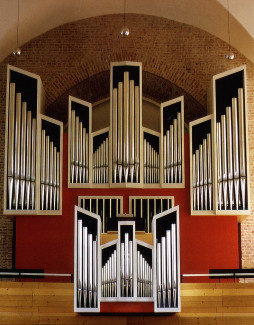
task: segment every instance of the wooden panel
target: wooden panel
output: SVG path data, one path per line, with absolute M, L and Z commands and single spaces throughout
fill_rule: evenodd
M 2 282 L 0 282 L 0 324 L 6 325 L 55 324 L 59 324 L 66 325 L 75 324 L 98 325 L 100 324 L 111 325 L 113 321 L 115 324 L 138 325 L 144 324 L 155 325 L 169 324 L 178 325 L 208 325 L 225 325 L 223 324 L 237 325 L 241 324 L 250 325 L 254 325 L 254 283 L 210 283 L 204 284 L 200 283 L 196 284 L 187 283 L 181 284 L 181 288 L 182 312 L 170 315 L 154 316 L 155 315 L 129 316 L 125 315 L 107 316 L 103 315 L 91 316 L 83 315 L 73 312 L 73 283 Z

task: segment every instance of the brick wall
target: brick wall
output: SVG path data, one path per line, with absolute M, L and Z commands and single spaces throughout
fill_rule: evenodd
M 110 15 L 86 19 L 82 21 L 66 24 L 48 32 L 31 41 L 22 47 L 22 55 L 18 57 L 9 56 L 0 65 L 0 144 L 0 188 L 1 202 L 3 195 L 4 134 L 5 108 L 6 64 L 11 64 L 40 75 L 46 91 L 46 105 L 49 113 L 61 96 L 87 79 L 92 78 L 109 70 L 110 62 L 126 60 L 133 61 L 141 61 L 148 77 L 144 79 L 144 88 L 151 90 L 151 98 L 159 99 L 158 93 L 170 83 L 175 85 L 179 94 L 186 93 L 196 103 L 200 112 L 205 113 L 206 101 L 206 92 L 213 75 L 243 64 L 247 64 L 248 98 L 249 116 L 248 114 L 249 132 L 250 163 L 252 215 L 254 211 L 254 65 L 242 55 L 235 51 L 236 59 L 228 62 L 225 58 L 228 46 L 219 39 L 199 29 L 183 24 L 157 17 L 138 15 L 127 15 L 126 23 L 130 30 L 130 37 L 121 39 L 120 32 L 123 21 L 121 15 Z M 243 267 L 254 267 L 254 254 L 252 248 L 254 244 L 254 224 L 253 217 L 249 216 L 241 225 L 242 235 L 242 261 Z M 0 260 L 7 265 L 11 265 L 11 241 L 12 221 L 1 216 L 0 221 Z M 87 94 L 101 90 L 102 85 L 98 83 L 98 90 L 89 88 L 89 82 L 85 82 Z M 193 117 L 196 118 L 195 108 L 192 104 Z M 57 111 L 60 120 L 65 114 Z M 62 108 L 63 112 L 67 112 L 67 106 Z

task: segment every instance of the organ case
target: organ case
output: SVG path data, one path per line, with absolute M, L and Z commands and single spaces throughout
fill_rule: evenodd
M 246 66 L 241 66 L 214 76 L 213 76 L 208 94 L 208 111 L 213 114 L 214 118 L 213 134 L 214 138 L 214 155 L 216 163 L 214 167 L 215 179 L 214 195 L 215 213 L 226 215 L 238 215 L 239 222 L 242 216 L 250 214 L 250 195 L 249 172 L 248 145 L 248 125 L 247 120 L 248 116 L 247 103 Z
M 39 201 L 40 201 L 38 214 L 62 214 L 62 178 L 63 134 L 63 123 L 54 119 L 48 117 L 44 115 L 40 114 L 39 119 L 39 134 L 38 138 L 39 146 L 39 177 L 40 181 L 38 185 Z
M 177 98 L 170 100 L 161 104 L 160 112 L 161 120 L 160 155 L 161 159 L 160 164 L 160 171 L 161 187 L 168 188 L 185 188 L 184 167 L 184 97 L 182 96 Z
M 154 312 L 177 312 L 181 311 L 180 286 L 180 249 L 179 226 L 179 206 L 177 206 L 172 208 L 154 216 L 152 221 L 153 241 L 153 286 L 154 308 Z
M 39 153 L 38 138 L 39 123 L 38 119 L 39 113 L 44 113 L 44 89 L 40 77 L 37 75 L 12 66 L 8 65 L 7 70 L 6 114 L 5 150 L 4 185 L 4 214 L 19 215 L 37 214 L 39 204 L 37 189 L 39 179 L 38 160 Z
M 92 105 L 85 101 L 69 96 L 68 123 L 68 188 L 79 188 L 90 187 L 92 183 L 92 112 Z
M 190 156 L 190 192 L 191 214 L 194 215 L 203 215 L 205 214 L 210 215 L 214 214 L 214 167 L 215 161 L 213 155 L 213 115 L 210 115 L 191 122 L 190 121 L 189 128 Z
M 75 206 L 74 231 L 74 311 L 79 312 L 100 312 L 101 284 L 101 254 L 100 243 L 101 225 L 100 216 L 79 207 Z
M 110 141 L 112 149 L 112 155 L 110 155 L 110 185 L 113 187 L 140 187 L 143 179 L 142 156 L 142 147 L 140 144 L 142 136 L 141 132 L 142 118 L 142 76 L 141 63 L 133 62 L 116 62 L 111 64 L 110 75 Z

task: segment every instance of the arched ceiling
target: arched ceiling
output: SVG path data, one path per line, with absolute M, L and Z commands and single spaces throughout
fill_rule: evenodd
M 20 0 L 19 28 L 19 44 L 22 45 L 41 34 L 51 29 L 66 23 L 91 17 L 116 13 L 116 14 L 123 13 L 124 0 L 35 0 Z M 227 42 L 228 41 L 227 24 L 227 0 L 137 0 L 126 0 L 126 13 L 131 13 L 151 15 L 157 16 L 195 26 L 206 31 Z M 231 45 L 248 58 L 254 62 L 254 24 L 253 20 L 254 4 L 254 0 L 228 0 L 230 5 L 231 21 L 230 19 Z M 0 62 L 11 53 L 16 46 L 17 24 L 17 8 L 18 0 L 0 0 Z
M 110 84 L 110 74 L 109 70 L 93 76 L 79 83 L 57 98 L 55 102 L 47 107 L 46 112 L 47 115 L 62 121 L 66 125 L 68 118 L 68 101 L 69 95 L 93 103 L 95 103 L 106 98 L 109 98 L 110 94 L 108 85 Z M 142 92 L 144 98 L 147 98 L 159 103 L 169 100 L 169 99 L 178 97 L 184 95 L 185 114 L 184 118 L 187 125 L 191 120 L 199 118 L 206 114 L 205 108 L 189 94 L 179 87 L 167 80 L 146 71 L 142 71 L 142 79 L 143 83 Z M 98 90 L 95 93 L 94 89 Z

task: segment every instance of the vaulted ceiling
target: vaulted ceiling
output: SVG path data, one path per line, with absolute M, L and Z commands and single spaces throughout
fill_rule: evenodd
M 41 34 L 51 29 L 66 23 L 96 16 L 123 13 L 124 9 L 124 0 L 34 0 L 19 0 L 20 9 L 19 12 L 19 34 L 20 46 Z M 206 31 L 227 42 L 228 41 L 227 24 L 227 0 L 137 0 L 126 0 L 126 13 L 131 13 L 151 15 L 162 17 L 195 26 Z M 228 0 L 230 7 L 230 22 L 231 40 L 232 46 L 248 58 L 254 62 L 254 24 L 253 20 L 254 6 L 254 0 Z M 16 48 L 17 16 L 18 0 L 0 0 L 0 62 Z

